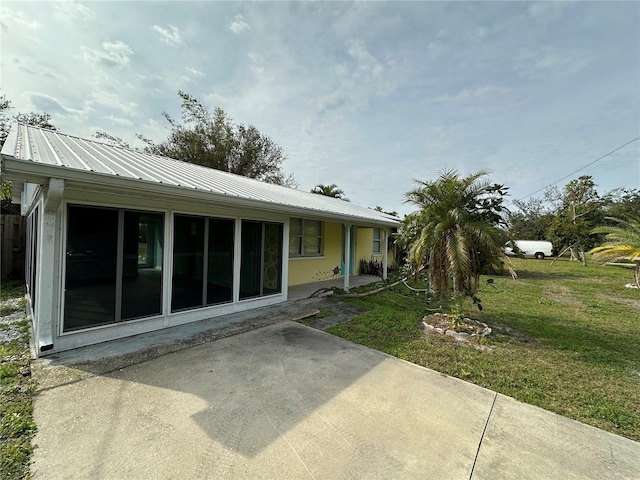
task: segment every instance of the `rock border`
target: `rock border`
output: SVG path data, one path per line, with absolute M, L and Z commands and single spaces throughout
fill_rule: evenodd
M 462 319 L 467 323 L 472 323 L 482 328 L 482 332 L 470 334 L 465 332 L 458 332 L 454 330 L 441 328 L 432 326 L 423 319 L 422 323 L 425 333 L 430 334 L 440 334 L 452 337 L 455 341 L 469 342 L 475 339 L 481 338 L 491 334 L 492 330 L 487 324 L 467 318 Z

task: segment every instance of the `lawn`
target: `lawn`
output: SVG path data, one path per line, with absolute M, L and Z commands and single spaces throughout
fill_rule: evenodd
M 429 313 L 424 294 L 416 294 L 401 286 L 374 296 L 343 300 L 369 310 L 348 323 L 332 327 L 329 332 L 344 338 L 485 387 L 520 400 L 634 440 L 640 441 L 640 291 L 622 287 L 632 280 L 632 270 L 621 267 L 595 265 L 583 266 L 579 263 L 561 259 L 552 266 L 550 260 L 515 259 L 514 264 L 518 274 L 517 280 L 505 277 L 483 277 L 483 286 L 479 294 L 484 308 L 482 312 L 472 305 L 467 305 L 470 316 L 491 326 L 495 331 L 477 346 L 459 343 L 448 337 L 424 334 L 420 322 L 423 316 Z M 493 287 L 485 281 L 490 278 L 494 280 Z
M 33 450 L 31 441 L 36 431 L 36 426 L 33 420 L 32 398 L 35 390 L 35 385 L 31 378 L 29 343 L 29 322 L 25 313 L 24 287 L 20 284 L 7 282 L 2 284 L 0 295 L 0 479 L 20 479 L 28 477 L 30 456 Z

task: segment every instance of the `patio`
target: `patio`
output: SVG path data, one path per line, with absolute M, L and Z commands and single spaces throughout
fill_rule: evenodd
M 324 288 L 343 288 L 344 284 L 344 277 L 337 277 L 332 279 L 307 284 L 292 286 L 288 288 L 288 300 L 293 301 L 308 298 L 315 292 Z M 354 288 L 382 281 L 380 277 L 367 275 L 360 275 L 356 276 L 349 276 L 349 282 L 350 288 Z

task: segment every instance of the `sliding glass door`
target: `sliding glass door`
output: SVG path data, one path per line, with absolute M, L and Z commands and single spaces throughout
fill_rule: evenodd
M 233 301 L 234 220 L 181 215 L 174 215 L 174 238 L 172 292 L 172 312 Z
M 240 289 L 240 300 L 244 299 L 279 293 L 282 291 L 282 262 L 283 224 L 250 221 L 242 221 Z
M 67 211 L 67 229 L 65 271 L 64 332 L 162 314 L 162 287 L 164 215 L 159 213 L 134 211 L 122 209 L 69 205 Z

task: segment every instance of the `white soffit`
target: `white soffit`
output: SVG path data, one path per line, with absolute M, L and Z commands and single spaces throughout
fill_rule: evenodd
M 2 149 L 2 156 L 7 159 L 29 162 L 33 175 L 37 174 L 40 166 L 57 167 L 56 177 L 63 178 L 70 176 L 64 173 L 81 172 L 98 174 L 140 182 L 143 190 L 143 184 L 165 185 L 181 189 L 210 193 L 212 197 L 223 196 L 226 203 L 255 203 L 256 207 L 299 214 L 303 210 L 309 213 L 343 221 L 352 220 L 374 225 L 394 226 L 398 224 L 397 219 L 377 211 L 333 198 L 266 183 L 253 179 L 181 161 L 116 146 L 93 140 L 84 139 L 22 124 L 14 124 Z M 11 169 L 5 162 L 4 170 L 10 173 Z

